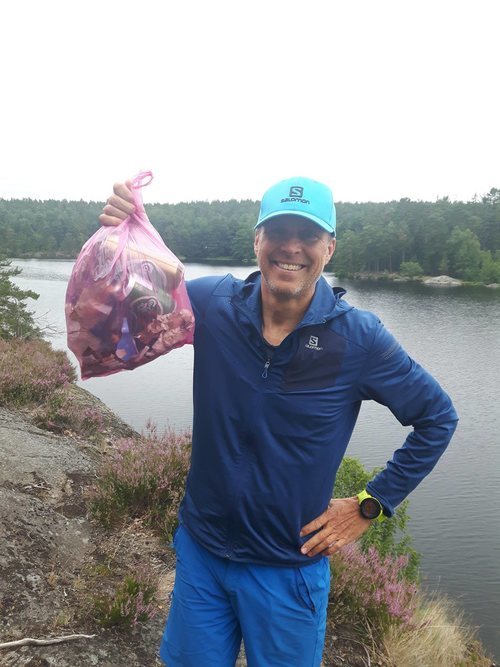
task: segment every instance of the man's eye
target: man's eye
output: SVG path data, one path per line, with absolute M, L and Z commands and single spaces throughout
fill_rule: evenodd
M 317 233 L 313 232 L 306 232 L 302 234 L 301 235 L 301 239 L 308 242 L 313 242 L 319 239 L 319 237 Z

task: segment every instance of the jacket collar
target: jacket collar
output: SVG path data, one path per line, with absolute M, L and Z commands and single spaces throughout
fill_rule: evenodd
M 353 308 L 345 302 L 340 302 L 346 292 L 343 288 L 330 286 L 322 275 L 317 283 L 314 295 L 310 304 L 297 328 L 314 324 L 321 324 Z M 244 281 L 239 283 L 232 300 L 235 306 L 244 311 L 260 332 L 262 326 L 261 311 L 261 274 L 259 270 L 249 275 Z

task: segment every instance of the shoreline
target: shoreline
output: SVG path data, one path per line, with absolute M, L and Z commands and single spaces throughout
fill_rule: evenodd
M 332 273 L 339 280 L 346 279 L 367 282 L 396 283 L 406 283 L 421 284 L 438 287 L 484 287 L 490 289 L 500 289 L 500 283 L 492 283 L 488 284 L 479 282 L 467 281 L 444 275 L 435 276 L 429 275 L 410 277 L 394 272 L 356 272 L 352 274 L 348 273 L 335 273 L 333 265 L 326 265 L 325 270 Z M 228 266 L 251 266 L 255 260 L 251 259 L 238 261 L 230 258 L 190 258 L 180 257 L 180 261 L 184 264 L 200 264 Z M 24 256 L 9 258 L 10 261 L 23 260 L 75 261 L 77 258 L 70 254 L 60 253 L 54 256 L 49 256 L 42 253 L 36 255 Z

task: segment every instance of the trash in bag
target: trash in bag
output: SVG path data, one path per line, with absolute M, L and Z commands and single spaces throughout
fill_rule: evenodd
M 143 205 L 140 189 L 152 181 L 152 172 L 141 172 L 132 181 L 135 211 L 117 227 L 102 226 L 84 245 L 77 259 L 68 284 L 65 307 L 68 345 L 80 363 L 82 379 L 107 375 L 124 370 L 131 370 L 194 340 L 194 318 L 185 286 L 183 265 L 165 245 L 159 234 L 149 221 Z

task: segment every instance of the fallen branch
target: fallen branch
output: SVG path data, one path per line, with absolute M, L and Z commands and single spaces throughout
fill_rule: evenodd
M 78 639 L 92 639 L 97 635 L 76 634 L 62 637 L 47 639 L 40 639 L 28 638 L 2 643 L 0 643 L 0 649 L 16 647 L 28 645 L 46 645 L 55 644 Z

